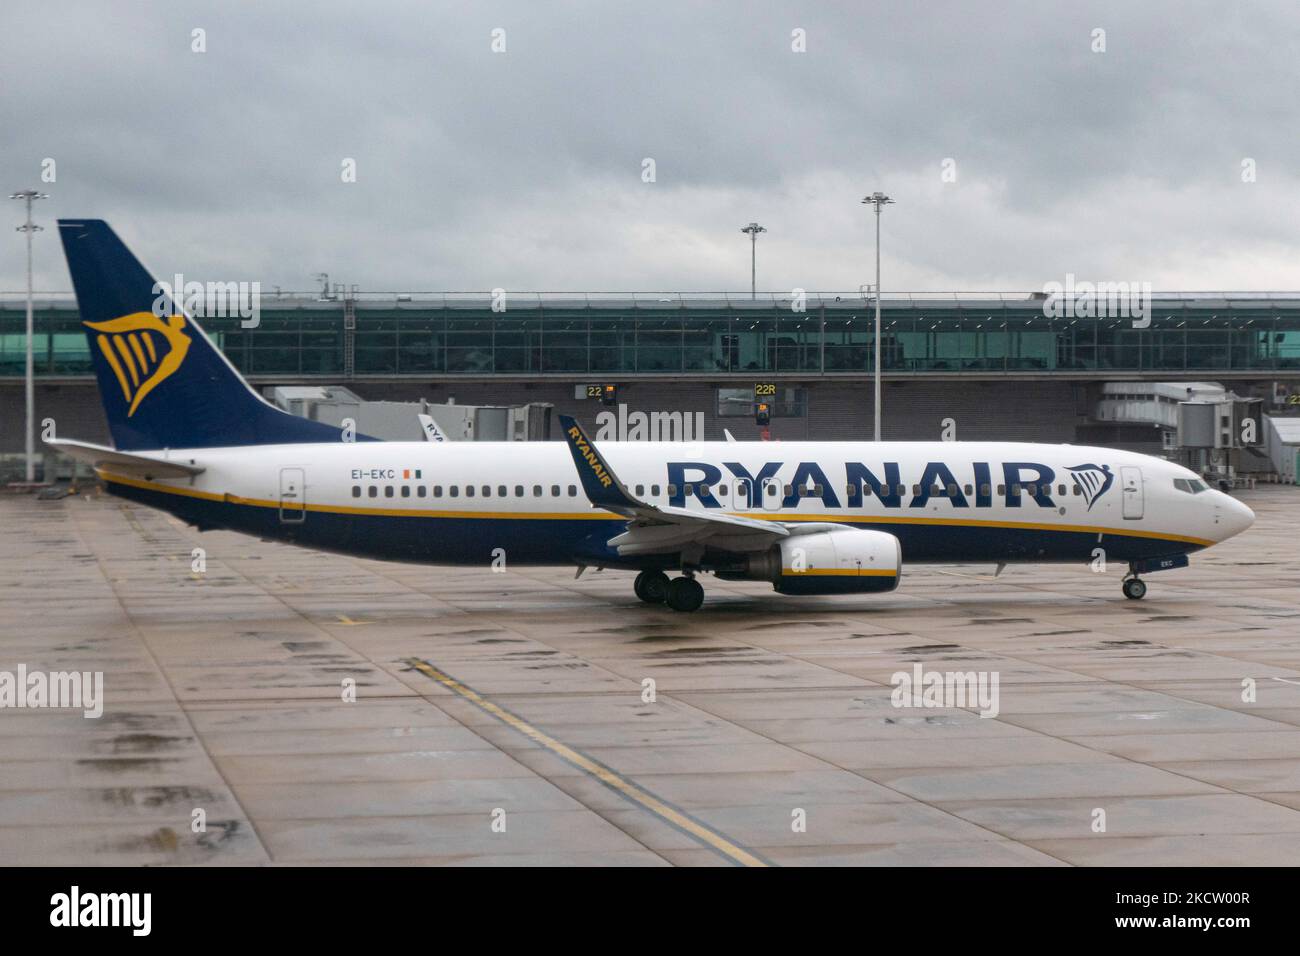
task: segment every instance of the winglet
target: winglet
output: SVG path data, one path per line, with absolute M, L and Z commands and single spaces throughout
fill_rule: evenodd
M 570 451 L 576 466 L 585 494 L 594 506 L 625 513 L 644 507 L 642 503 L 631 497 L 579 424 L 570 416 L 560 414 L 559 419 Z

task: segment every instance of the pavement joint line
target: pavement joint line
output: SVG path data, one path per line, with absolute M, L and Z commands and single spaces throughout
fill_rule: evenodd
M 156 672 L 167 688 L 173 704 L 184 718 L 200 751 L 229 794 L 235 806 L 246 822 L 258 847 L 269 863 L 275 861 L 270 847 L 231 781 L 210 749 L 177 691 L 174 682 L 152 647 L 145 631 L 134 618 L 117 586 L 117 580 L 109 577 L 102 556 L 97 554 L 94 562 L 100 576 L 108 585 L 109 592 L 126 622 L 130 631 L 148 657 Z M 122 507 L 121 512 L 139 535 L 151 543 L 157 543 L 147 537 L 142 527 L 129 508 Z M 78 513 L 73 513 L 71 523 L 83 549 L 90 550 Z
M 422 659 L 410 658 L 406 662 L 409 666 L 533 741 L 571 765 L 583 771 L 609 788 L 737 865 L 755 867 L 766 867 L 774 864 L 745 848 L 728 837 L 591 757 L 550 736 L 512 712 L 484 697 L 472 688 Z

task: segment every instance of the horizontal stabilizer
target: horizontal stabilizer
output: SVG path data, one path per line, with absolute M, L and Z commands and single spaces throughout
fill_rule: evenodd
M 192 477 L 203 472 L 205 468 L 195 465 L 193 459 L 183 460 L 162 460 L 143 455 L 118 451 L 109 447 L 63 439 L 52 439 L 45 442 L 49 446 L 97 469 L 109 470 L 131 477 L 140 477 L 146 479 Z

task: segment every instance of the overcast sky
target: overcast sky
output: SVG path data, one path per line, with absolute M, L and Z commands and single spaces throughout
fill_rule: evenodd
M 872 222 L 861 196 L 880 188 L 898 200 L 884 212 L 885 290 L 1033 290 L 1073 272 L 1079 279 L 1149 281 L 1158 289 L 1300 289 L 1300 144 L 1296 100 L 1300 9 L 1293 3 L 1112 2 L 641 3 L 137 2 L 5 0 L 0 21 L 0 188 L 41 187 L 53 196 L 36 207 L 47 227 L 56 216 L 107 218 L 155 274 L 309 289 L 316 271 L 367 290 L 747 290 L 750 246 L 739 227 L 755 219 L 770 230 L 758 240 L 760 289 L 853 290 L 874 276 Z M 0 237 L 0 290 L 20 290 L 24 282 L 20 203 L 13 202 Z M 53 229 L 37 237 L 37 289 L 71 288 Z M 39 182 L 44 159 L 56 160 L 56 182 Z M 206 53 L 191 52 L 195 28 L 206 30 Z M 356 182 L 341 181 L 346 158 L 356 160 Z M 804 30 L 806 53 L 792 50 L 794 30 Z M 504 30 L 505 52 L 493 52 L 493 30 Z M 655 182 L 643 182 L 644 159 L 654 159 Z M 1255 181 L 1243 182 L 1243 162 L 1252 161 Z

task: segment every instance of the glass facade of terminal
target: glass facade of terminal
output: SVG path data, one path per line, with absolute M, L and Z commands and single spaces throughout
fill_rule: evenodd
M 524 302 L 495 313 L 488 302 L 397 301 L 395 296 L 355 302 L 355 330 L 347 330 L 342 301 L 276 300 L 263 296 L 259 327 L 242 330 L 238 317 L 199 320 L 238 369 L 251 376 L 341 380 L 350 363 L 355 377 L 537 375 L 610 377 L 625 374 L 737 376 L 751 380 L 756 374 L 811 377 L 867 373 L 872 366 L 872 310 L 862 302 L 810 300 L 806 311 L 796 312 L 785 302 L 745 303 L 678 298 L 650 303 Z M 1236 300 L 1187 298 L 1153 302 L 1149 327 L 1140 328 L 1129 318 L 1052 318 L 1033 300 L 952 301 L 886 300 L 883 307 L 884 369 L 904 373 L 1100 371 L 1217 373 L 1300 370 L 1300 299 L 1259 297 Z M 83 376 L 91 374 L 88 347 L 73 303 L 46 299 L 37 302 L 35 361 L 40 376 Z M 25 319 L 22 300 L 9 295 L 0 307 L 0 377 L 23 375 Z

